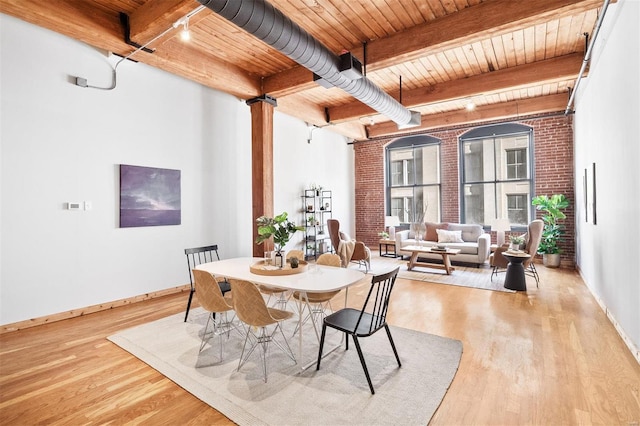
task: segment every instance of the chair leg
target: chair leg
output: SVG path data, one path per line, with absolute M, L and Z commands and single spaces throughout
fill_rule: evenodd
M 192 301 L 193 295 L 195 293 L 195 289 L 193 287 L 190 291 L 190 293 L 187 305 L 184 322 L 186 322 L 188 317 L 189 312 Z
M 536 285 L 538 289 L 539 287 L 539 276 L 537 272 L 537 270 L 533 262 L 531 262 L 529 266 L 529 267 L 536 282 Z
M 204 347 L 206 342 L 207 330 L 212 317 L 211 313 L 208 317 L 207 322 L 203 330 L 203 334 L 200 347 L 199 350 L 199 354 L 203 349 Z M 214 329 L 213 333 L 215 334 L 215 319 L 214 322 Z
M 247 328 L 247 332 L 237 369 L 238 372 L 242 366 L 257 347 L 260 346 L 260 355 L 262 360 L 262 364 L 265 384 L 267 381 L 267 364 L 268 346 L 271 342 L 277 346 L 295 362 L 297 362 L 279 323 L 277 323 L 272 333 L 268 335 L 266 327 L 261 327 L 258 335 L 252 332 L 250 327 Z M 276 333 L 279 327 L 286 348 L 273 338 Z M 251 347 L 246 355 L 245 354 L 246 345 L 248 340 L 251 340 Z
M 376 394 L 375 393 L 369 374 L 368 369 L 365 362 L 362 351 L 357 338 L 355 335 L 351 335 L 353 336 L 354 343 L 356 347 L 366 378 L 372 394 Z
M 326 326 L 323 322 L 323 325 L 320 342 L 319 349 L 318 357 L 317 361 L 316 370 L 319 370 L 322 357 L 323 347 L 325 339 L 326 331 Z
M 394 342 L 391 335 L 390 330 L 387 324 L 385 324 L 385 329 L 390 342 L 395 356 L 398 363 L 399 367 L 401 367 L 401 362 L 398 355 Z

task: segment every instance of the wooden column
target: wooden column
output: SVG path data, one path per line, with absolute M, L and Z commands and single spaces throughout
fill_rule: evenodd
M 273 196 L 273 115 L 275 99 L 264 96 L 247 101 L 251 109 L 252 137 L 252 215 L 253 238 L 252 243 L 254 257 L 262 257 L 265 250 L 273 250 L 273 241 L 269 240 L 259 245 L 255 244 L 257 233 L 256 219 L 264 215 L 274 217 Z

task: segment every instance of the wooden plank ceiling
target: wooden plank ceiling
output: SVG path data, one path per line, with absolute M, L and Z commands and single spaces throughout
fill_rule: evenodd
M 363 62 L 363 46 L 366 41 L 366 77 L 398 100 L 402 79 L 402 105 L 422 113 L 421 129 L 425 129 L 564 110 L 581 66 L 586 46 L 586 37 L 594 28 L 602 0 L 267 0 L 275 7 L 337 55 L 348 50 Z M 356 140 L 398 134 L 397 125 L 338 88 L 325 89 L 313 82 L 312 73 L 223 18 L 205 8 L 190 18 L 191 40 L 183 41 L 179 35 L 181 27 L 172 30 L 149 45 L 154 53 L 138 52 L 131 58 L 243 99 L 250 99 L 265 93 L 278 99 L 278 110 L 317 126 L 332 126 L 333 130 Z M 129 55 L 135 48 L 125 42 L 120 12 L 129 15 L 130 39 L 144 45 L 201 5 L 193 0 L 1 0 L 0 11 L 121 56 Z M 468 103 L 476 104 L 474 111 L 465 109 Z

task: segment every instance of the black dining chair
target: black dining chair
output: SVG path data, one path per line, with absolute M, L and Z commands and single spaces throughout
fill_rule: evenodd
M 386 320 L 390 297 L 400 267 L 394 270 L 383 274 L 373 276 L 368 294 L 361 309 L 347 308 L 342 309 L 324 318 L 319 350 L 316 369 L 319 371 L 327 326 L 345 333 L 346 347 L 348 351 L 349 335 L 353 338 L 371 393 L 375 393 L 358 338 L 371 336 L 383 327 L 385 329 L 399 367 L 402 366 Z
M 201 264 L 215 261 L 220 259 L 218 252 L 218 246 L 216 245 L 203 246 L 205 247 L 189 248 L 184 250 L 187 259 L 190 282 L 190 292 L 184 320 L 186 323 L 195 290 L 192 269 Z M 216 277 L 218 284 L 223 295 L 230 290 L 230 285 L 226 278 Z

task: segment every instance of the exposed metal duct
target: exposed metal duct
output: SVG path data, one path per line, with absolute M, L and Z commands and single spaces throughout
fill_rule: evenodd
M 591 39 L 585 54 L 582 65 L 570 96 L 567 106 L 565 110 L 565 115 L 571 114 L 571 107 L 574 101 L 575 96 L 578 87 L 582 79 L 587 66 L 591 58 L 591 54 L 597 38 L 608 7 L 611 0 L 604 0 L 603 6 L 593 31 L 592 34 Z
M 203 5 L 274 48 L 319 76 L 327 82 L 343 90 L 381 114 L 385 115 L 403 128 L 420 125 L 419 112 L 410 111 L 366 78 L 350 79 L 340 73 L 339 66 L 340 60 L 335 54 L 275 8 L 264 0 L 197 0 Z

